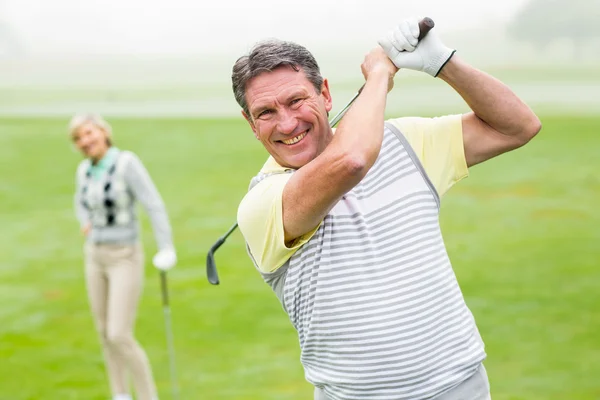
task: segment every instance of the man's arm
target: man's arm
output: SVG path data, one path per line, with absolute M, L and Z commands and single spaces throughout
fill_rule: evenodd
M 415 43 L 419 33 L 418 19 L 410 18 L 402 22 L 378 42 L 398 68 L 405 68 L 425 72 L 432 76 L 442 78 L 460 94 L 473 111 L 463 117 L 463 140 L 467 165 L 471 166 L 523 145 L 539 132 L 541 124 L 536 115 L 504 84 L 492 77 L 470 66 L 453 55 L 455 51 L 445 45 L 437 35 L 435 27 L 418 44 L 414 50 L 401 45 L 405 42 Z
M 455 55 L 441 70 L 438 76 L 456 90 L 467 103 L 473 112 L 463 115 L 463 138 L 466 162 L 469 167 L 524 145 L 536 135 L 541 129 L 541 122 L 528 106 L 518 98 L 510 88 L 495 78 L 467 64 Z
M 366 57 L 362 67 L 366 82 L 361 94 L 341 122 L 332 141 L 320 155 L 294 173 L 284 188 L 282 202 L 283 222 L 286 244 L 316 228 L 341 197 L 361 181 L 375 162 L 378 157 L 383 138 L 383 127 L 387 93 L 393 84 L 393 77 L 397 70 L 381 49 L 377 48 Z

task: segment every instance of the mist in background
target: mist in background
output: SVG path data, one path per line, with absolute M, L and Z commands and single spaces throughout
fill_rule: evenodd
M 362 83 L 360 63 L 379 38 L 401 20 L 411 16 L 430 16 L 436 23 L 436 30 L 447 45 L 457 49 L 460 57 L 506 81 L 529 103 L 542 109 L 567 108 L 572 112 L 598 111 L 600 104 L 600 0 L 510 0 L 487 2 L 475 0 L 361 1 L 307 0 L 301 3 L 270 0 L 209 2 L 188 0 L 84 0 L 0 0 L 0 115 L 68 115 L 78 111 L 97 111 L 108 115 L 195 116 L 239 115 L 239 108 L 231 95 L 230 76 L 232 63 L 258 40 L 273 37 L 295 41 L 308 47 L 315 55 L 333 90 L 335 104 L 339 109 Z M 393 93 L 388 109 L 392 112 L 460 111 L 464 104 L 452 91 L 438 81 L 411 71 L 401 71 L 396 80 L 406 85 L 409 96 Z

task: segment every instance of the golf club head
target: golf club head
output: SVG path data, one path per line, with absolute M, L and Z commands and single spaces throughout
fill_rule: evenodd
M 210 249 L 207 255 L 206 266 L 206 270 L 207 278 L 210 284 L 217 285 L 220 283 L 219 280 L 215 261 L 214 256 L 215 251 L 223 244 L 225 240 L 221 237 Z
M 214 257 L 214 253 L 215 252 L 211 251 L 207 254 L 206 268 L 207 278 L 210 284 L 217 285 L 219 284 L 219 280 L 216 268 Z
M 219 280 L 217 272 L 216 263 L 214 257 L 214 253 L 238 227 L 237 222 L 229 228 L 229 230 L 212 245 L 207 255 L 206 268 L 207 278 L 211 284 L 215 285 L 219 285 Z

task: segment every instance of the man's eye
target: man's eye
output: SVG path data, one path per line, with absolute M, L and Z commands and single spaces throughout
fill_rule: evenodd
M 267 116 L 273 111 L 270 110 L 264 110 L 260 112 L 257 117 L 259 118 Z
M 292 100 L 290 104 L 292 105 L 296 105 L 297 104 L 302 100 L 301 98 L 297 98 L 297 99 Z

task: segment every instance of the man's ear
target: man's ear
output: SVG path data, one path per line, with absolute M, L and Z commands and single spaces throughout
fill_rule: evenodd
M 242 114 L 243 116 L 249 124 L 253 132 L 256 139 L 259 139 L 258 135 L 256 131 L 256 128 L 251 117 L 250 116 L 246 114 L 246 112 L 242 110 Z
M 331 93 L 329 87 L 328 80 L 324 78 L 321 91 L 321 95 L 322 95 L 324 99 L 324 103 L 326 110 L 329 114 L 332 108 L 332 98 Z

